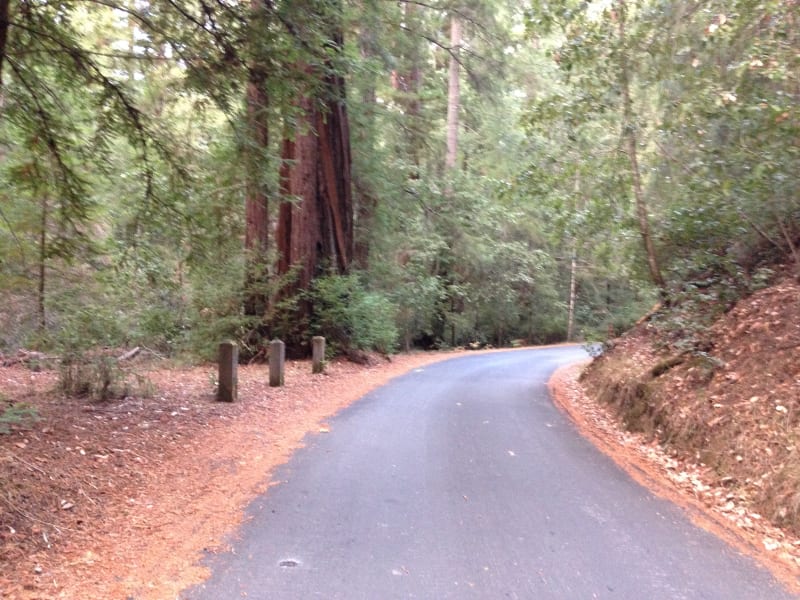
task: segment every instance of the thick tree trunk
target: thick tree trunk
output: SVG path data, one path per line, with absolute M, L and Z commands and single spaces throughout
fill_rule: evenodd
M 314 126 L 318 119 L 318 112 L 312 99 L 304 98 L 298 103 L 303 115 L 296 117 L 307 130 L 295 131 L 295 138 L 284 140 L 282 156 L 282 202 L 280 206 L 276 234 L 279 255 L 277 272 L 283 276 L 296 268 L 296 278 L 290 286 L 287 296 L 299 289 L 306 289 L 317 272 L 326 242 L 321 223 L 319 141 Z
M 637 150 L 638 140 L 636 126 L 634 122 L 633 107 L 630 85 L 630 67 L 627 59 L 625 19 L 627 6 L 625 0 L 618 0 L 618 28 L 621 48 L 620 57 L 620 81 L 623 100 L 623 136 L 629 161 L 640 235 L 643 241 L 648 267 L 652 282 L 665 294 L 666 284 L 661 272 L 650 228 L 648 207 L 643 190 Z
M 450 53 L 447 113 L 447 149 L 445 161 L 445 167 L 448 172 L 455 168 L 457 159 L 460 98 L 460 72 L 459 53 L 461 42 L 461 24 L 458 17 L 452 15 L 451 20 Z
M 252 316 L 264 316 L 269 301 L 266 290 L 269 273 L 269 226 L 268 197 L 262 181 L 266 165 L 263 159 L 269 143 L 268 118 L 268 99 L 265 89 L 265 78 L 258 68 L 252 68 L 247 86 L 246 105 L 248 129 L 250 144 L 245 150 L 246 186 L 245 211 L 246 216 L 245 239 L 245 247 L 247 254 L 247 265 L 245 307 L 245 314 Z
M 325 78 L 325 97 L 329 99 L 321 110 L 313 99 L 305 98 L 299 102 L 300 113 L 294 139 L 289 139 L 283 144 L 282 192 L 284 197 L 281 205 L 276 235 L 279 255 L 278 272 L 283 275 L 297 268 L 296 278 L 289 292 L 307 288 L 314 277 L 326 270 L 341 274 L 347 272 L 353 257 L 353 213 L 351 183 L 351 163 L 349 125 L 344 99 L 344 82 L 342 77 L 331 75 Z
M 298 128 L 293 139 L 287 137 L 283 145 L 281 177 L 282 202 L 279 209 L 276 237 L 279 256 L 277 264 L 278 275 L 290 275 L 291 279 L 280 292 L 281 297 L 292 297 L 299 291 L 308 289 L 315 277 L 329 273 L 345 274 L 353 258 L 353 211 L 351 193 L 351 162 L 347 113 L 343 102 L 344 82 L 339 77 L 327 79 L 326 84 L 335 100 L 328 102 L 324 113 L 313 99 L 305 98 L 299 102 Z M 307 355 L 310 350 L 306 326 L 312 307 L 308 300 L 300 299 L 292 317 L 293 329 L 284 333 L 289 354 L 295 356 Z
M 307 355 L 310 351 L 307 321 L 312 309 L 309 299 L 298 296 L 298 292 L 307 290 L 315 278 L 324 274 L 345 274 L 353 261 L 354 248 L 350 137 L 344 78 L 340 73 L 341 66 L 337 59 L 343 50 L 339 3 L 335 1 L 304 7 L 298 12 L 298 19 L 313 18 L 327 28 L 324 46 L 308 49 L 324 62 L 298 60 L 296 67 L 302 70 L 307 87 L 299 94 L 290 118 L 286 120 L 288 129 L 285 133 L 280 174 L 281 201 L 276 230 L 277 274 L 287 276 L 278 297 L 284 299 L 293 297 L 299 301 L 288 318 L 287 330 L 282 331 L 290 355 Z
M 345 101 L 345 89 L 344 78 L 337 76 L 329 76 L 326 87 L 334 93 L 325 113 L 318 114 L 318 130 L 320 146 L 320 159 L 322 187 L 321 191 L 324 220 L 322 224 L 331 237 L 329 254 L 332 266 L 340 273 L 345 273 L 349 268 L 353 254 L 353 221 L 350 134 Z
M 269 200 L 264 175 L 270 162 L 266 160 L 269 149 L 269 97 L 267 91 L 269 73 L 266 58 L 255 52 L 248 70 L 246 94 L 247 143 L 244 150 L 245 188 L 245 240 L 246 264 L 244 309 L 245 315 L 261 318 L 265 317 L 271 302 L 268 286 L 271 273 Z M 250 0 L 251 25 L 256 31 L 265 26 L 263 21 L 264 11 L 267 6 L 266 0 Z M 263 335 L 265 331 L 259 331 L 259 335 Z

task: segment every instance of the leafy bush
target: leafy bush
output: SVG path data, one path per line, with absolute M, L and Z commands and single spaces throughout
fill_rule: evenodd
M 219 342 L 226 339 L 233 339 L 240 343 L 240 357 L 246 357 L 255 353 L 249 349 L 248 332 L 256 330 L 261 322 L 261 317 L 243 315 L 242 308 L 244 301 L 241 283 L 245 277 L 241 265 L 236 264 L 227 270 L 207 266 L 203 269 L 199 269 L 193 284 L 193 292 L 187 319 L 189 326 L 183 340 L 184 344 L 181 349 L 193 356 L 205 360 L 216 360 Z
M 384 353 L 392 353 L 397 349 L 398 334 L 395 322 L 396 308 L 386 297 L 377 292 L 367 290 L 361 282 L 357 274 L 342 276 L 333 275 L 316 279 L 305 297 L 312 305 L 311 334 L 325 336 L 332 353 L 343 352 L 350 350 L 373 350 Z

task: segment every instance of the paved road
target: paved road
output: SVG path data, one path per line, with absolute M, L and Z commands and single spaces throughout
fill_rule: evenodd
M 477 355 L 451 360 L 417 370 L 366 396 L 331 421 L 331 433 L 314 436 L 276 476 L 283 481 L 249 508 L 252 518 L 234 540 L 234 552 L 211 559 L 212 579 L 182 595 L 188 600 L 297 599 L 387 600 L 404 598 L 433 599 L 586 599 L 677 600 L 681 599 L 766 600 L 793 598 L 764 571 L 713 536 L 693 526 L 680 509 L 651 495 L 577 434 L 568 420 L 552 405 L 544 385 L 555 367 L 584 357 L 580 348 L 555 348 Z

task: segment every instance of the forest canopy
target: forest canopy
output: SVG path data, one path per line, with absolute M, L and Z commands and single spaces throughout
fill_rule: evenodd
M 310 335 L 326 335 L 337 352 L 599 339 L 628 327 L 655 302 L 723 311 L 738 297 L 764 284 L 782 263 L 800 272 L 800 27 L 797 1 L 679 2 L 611 0 L 600 2 L 317 0 L 229 2 L 165 0 L 24 1 L 0 6 L 0 353 L 24 347 L 67 353 L 99 347 L 145 346 L 160 354 L 211 357 L 222 338 L 237 339 L 244 358 L 258 357 L 271 337 L 284 338 L 296 355 L 307 352 Z

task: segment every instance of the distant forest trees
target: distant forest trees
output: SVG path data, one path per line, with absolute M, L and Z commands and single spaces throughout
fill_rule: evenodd
M 211 357 L 220 338 L 236 338 L 246 359 L 258 355 L 272 336 L 286 339 L 293 354 L 306 354 L 311 334 L 325 334 L 337 351 L 443 347 L 475 342 L 502 345 L 600 337 L 625 328 L 659 298 L 671 305 L 702 304 L 716 311 L 768 279 L 778 263 L 800 270 L 799 26 L 796 2 L 505 2 L 386 2 L 379 0 L 253 0 L 249 3 L 114 0 L 110 2 L 0 3 L 0 352 L 24 347 L 69 352 L 104 346 L 146 345 L 161 353 Z

